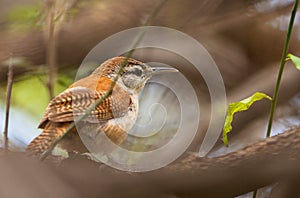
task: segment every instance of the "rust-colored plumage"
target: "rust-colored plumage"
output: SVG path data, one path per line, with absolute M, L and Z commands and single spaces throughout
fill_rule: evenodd
M 51 100 L 41 121 L 38 127 L 39 128 L 43 129 L 43 132 L 30 143 L 27 148 L 27 152 L 31 155 L 37 156 L 41 155 L 44 151 L 48 150 L 53 141 L 62 135 L 77 116 L 83 115 L 90 106 L 109 91 L 112 82 L 119 69 L 121 64 L 125 61 L 125 57 L 116 57 L 105 62 L 94 71 L 91 75 L 76 82 L 63 92 Z M 85 118 L 84 122 L 100 125 L 96 128 L 101 128 L 101 131 L 105 133 L 113 142 L 120 144 L 126 137 L 126 132 L 122 126 L 117 122 L 113 124 L 107 121 L 117 118 L 121 118 L 127 115 L 131 111 L 137 111 L 137 101 L 132 98 L 138 93 L 131 93 L 122 85 L 122 81 L 119 80 L 114 87 L 112 93 Z M 82 152 L 86 151 L 85 146 L 82 144 L 75 128 L 58 144 L 63 148 L 70 152 L 71 151 Z M 144 64 L 133 59 L 128 59 L 126 66 L 123 68 L 133 65 L 144 65 Z M 135 121 L 135 117 L 127 119 L 131 119 L 132 125 Z
M 44 152 L 50 150 L 54 142 L 64 135 L 63 139 L 59 142 L 59 146 L 69 152 L 77 152 L 82 153 L 88 151 L 80 139 L 85 139 L 88 143 L 89 149 L 99 149 L 98 145 L 106 144 L 102 140 L 104 133 L 114 144 L 121 144 L 127 136 L 127 132 L 131 129 L 137 118 L 138 106 L 138 94 L 143 88 L 148 79 L 150 79 L 153 73 L 160 71 L 178 71 L 171 68 L 157 68 L 153 69 L 147 65 L 139 61 L 130 58 L 120 57 L 115 57 L 104 62 L 90 75 L 74 83 L 66 90 L 51 100 L 41 121 L 38 127 L 44 131 L 28 145 L 27 151 L 30 155 L 39 156 Z M 90 106 L 108 93 L 110 93 L 108 97 L 94 109 L 69 133 L 65 134 L 73 121 L 79 116 L 85 115 Z M 110 91 L 113 81 L 117 76 L 119 77 L 114 87 Z M 80 130 L 81 138 L 80 138 L 76 129 Z M 122 65 L 123 66 L 119 76 L 117 75 Z

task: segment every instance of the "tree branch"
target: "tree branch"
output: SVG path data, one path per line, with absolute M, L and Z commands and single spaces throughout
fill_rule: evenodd
M 54 193 L 66 195 L 71 195 L 75 194 L 93 197 L 106 195 L 112 197 L 122 197 L 139 196 L 148 197 L 162 195 L 185 197 L 231 197 L 246 193 L 258 188 L 280 181 L 287 181 L 296 178 L 300 175 L 299 165 L 300 159 L 300 125 L 283 133 L 229 154 L 214 158 L 199 158 L 193 155 L 189 155 L 179 162 L 175 163 L 160 170 L 152 172 L 135 174 L 128 174 L 124 172 L 113 170 L 105 166 L 99 170 L 99 164 L 80 158 L 67 159 L 60 168 L 54 169 L 49 166 L 41 166 L 31 160 L 25 159 L 21 156 L 11 157 L 0 156 L 0 163 L 3 167 L 0 171 L 19 170 L 18 172 L 12 172 L 7 173 L 9 182 L 13 185 L 17 184 L 14 175 L 22 173 L 27 174 L 33 174 L 37 177 L 18 177 L 22 184 L 26 185 L 27 192 L 41 193 L 38 195 L 46 195 L 48 191 L 42 189 L 37 192 L 35 183 L 42 184 L 49 189 L 56 189 Z M 21 192 L 23 188 L 18 188 Z M 4 168 L 8 166 L 11 168 Z

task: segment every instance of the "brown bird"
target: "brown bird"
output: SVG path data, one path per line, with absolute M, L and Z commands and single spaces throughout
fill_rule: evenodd
M 177 71 L 176 69 L 170 68 L 152 68 L 146 64 L 131 58 L 119 57 L 115 57 L 106 61 L 102 64 L 90 75 L 74 83 L 67 89 L 50 101 L 45 113 L 38 127 L 44 131 L 32 141 L 26 149 L 29 154 L 33 156 L 39 156 L 46 151 L 50 149 L 53 143 L 59 138 L 66 133 L 66 130 L 77 117 L 83 115 L 90 106 L 109 92 L 109 96 L 93 109 L 80 124 L 75 127 L 59 142 L 58 146 L 64 149 L 68 152 L 76 152 L 83 153 L 88 151 L 83 144 L 78 134 L 77 130 L 84 131 L 83 136 L 92 141 L 96 141 L 99 133 L 104 133 L 113 142 L 118 145 L 122 143 L 127 138 L 127 133 L 135 123 L 138 111 L 138 95 L 146 83 L 154 73 L 158 73 L 162 71 Z M 116 83 L 110 93 L 111 86 L 119 71 L 122 64 L 125 64 Z

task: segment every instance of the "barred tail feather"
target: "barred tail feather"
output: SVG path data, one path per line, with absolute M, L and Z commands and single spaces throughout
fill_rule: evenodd
M 48 123 L 42 133 L 30 142 L 30 143 L 26 149 L 26 152 L 31 156 L 39 156 L 50 148 L 54 141 L 55 141 L 65 133 L 66 129 L 69 124 L 59 124 L 62 126 L 58 126 L 58 124 L 56 123 Z

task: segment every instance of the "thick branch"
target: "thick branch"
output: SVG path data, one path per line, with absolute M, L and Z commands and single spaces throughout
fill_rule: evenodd
M 230 197 L 245 193 L 266 185 L 282 180 L 293 178 L 300 173 L 299 169 L 300 155 L 300 125 L 284 133 L 253 145 L 241 150 L 216 158 L 201 158 L 191 155 L 179 162 L 158 171 L 140 174 L 129 175 L 123 172 L 109 171 L 109 168 L 98 168 L 99 164 L 92 163 L 81 159 L 71 159 L 58 169 L 53 169 L 47 166 L 41 166 L 35 162 L 29 161 L 19 156 L 16 158 L 2 156 L 0 159 L 1 171 L 6 173 L 6 181 L 21 191 L 41 196 L 47 194 L 49 189 L 53 189 L 53 193 L 67 196 L 74 195 L 92 197 L 98 196 L 121 197 L 139 196 L 148 197 L 162 195 L 177 195 L 181 197 Z M 19 188 L 17 185 L 23 184 L 27 188 Z M 14 191 L 7 190 L 9 194 L 17 193 Z M 37 183 L 40 187 L 37 192 Z M 16 177 L 21 173 L 22 177 Z M 47 189 L 42 187 L 47 185 Z
M 167 178 L 171 181 L 174 181 L 171 186 L 172 190 L 176 191 L 180 194 L 203 195 L 209 195 L 213 197 L 224 197 L 228 196 L 230 197 L 245 193 L 272 183 L 284 178 L 300 174 L 299 168 L 298 167 L 300 159 L 300 127 L 296 127 L 284 133 L 232 153 L 216 158 L 196 158 L 191 156 L 179 164 L 175 164 L 167 169 L 166 167 L 166 172 L 172 171 L 184 175 L 180 180 L 173 178 Z M 162 186 L 166 181 L 160 180 Z M 172 177 L 178 177 L 173 175 Z

